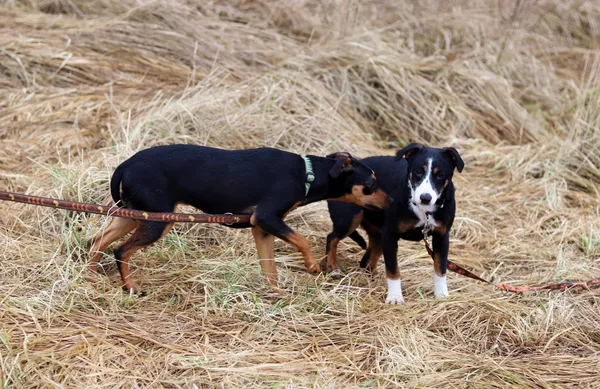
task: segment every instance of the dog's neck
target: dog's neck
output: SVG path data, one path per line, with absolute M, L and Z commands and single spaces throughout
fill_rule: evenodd
M 305 198 L 304 204 L 308 204 L 313 202 L 340 197 L 344 195 L 343 190 L 332 185 L 329 173 L 337 161 L 330 158 L 321 157 L 312 155 L 306 155 L 312 163 L 313 171 L 315 178 L 311 184 L 308 192 Z

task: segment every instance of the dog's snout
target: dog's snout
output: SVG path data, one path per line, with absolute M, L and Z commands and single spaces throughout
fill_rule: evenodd
M 428 204 L 431 202 L 432 198 L 432 196 L 428 193 L 424 193 L 420 195 L 420 200 L 422 204 Z
M 372 208 L 383 209 L 388 208 L 392 201 L 393 201 L 391 197 L 387 195 L 387 193 L 381 189 L 377 189 L 373 195 L 373 200 L 369 201 L 368 204 L 367 208 L 371 207 Z

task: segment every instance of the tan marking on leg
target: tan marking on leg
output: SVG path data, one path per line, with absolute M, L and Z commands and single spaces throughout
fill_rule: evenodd
M 307 240 L 302 236 L 296 232 L 293 232 L 285 236 L 285 240 L 297 248 L 297 250 L 301 252 L 304 258 L 304 263 L 308 271 L 312 273 L 317 273 L 321 272 L 320 266 L 314 258 L 311 251 L 310 246 Z
M 443 277 L 441 265 L 441 260 L 440 255 L 438 252 L 434 252 L 434 270 L 435 274 L 441 277 L 442 275 Z
M 327 256 L 326 265 L 327 263 L 327 271 L 331 271 L 339 268 L 337 261 L 337 249 L 340 239 L 333 239 L 330 243 L 330 250 Z M 362 221 L 363 216 L 365 212 L 361 210 L 358 214 L 354 216 L 350 227 L 346 235 L 342 238 L 346 237 L 356 230 Z
M 120 267 L 120 272 L 122 280 L 123 289 L 128 292 L 132 291 L 134 293 L 140 292 L 139 288 L 134 283 L 130 273 L 129 262 L 130 257 L 137 251 L 144 246 L 134 246 L 128 250 L 122 255 Z
M 136 293 L 142 292 L 140 290 L 134 282 L 129 269 L 129 260 L 134 253 L 142 248 L 150 246 L 161 238 L 169 227 L 172 227 L 172 223 L 166 224 L 153 224 L 157 222 L 144 223 L 146 222 L 140 222 L 132 235 L 120 246 L 115 251 L 115 257 L 120 256 L 120 263 L 117 263 L 123 284 L 123 288 L 128 292 L 132 291 Z M 151 227 L 160 227 L 163 229 L 160 233 L 160 235 L 157 235 L 157 230 Z
M 274 258 L 274 236 L 266 233 L 257 226 L 251 228 L 252 234 L 255 240 L 256 247 L 260 266 L 263 275 L 269 284 L 278 288 L 277 270 Z
M 329 272 L 333 270 L 338 268 L 337 261 L 337 250 L 340 239 L 336 238 L 335 238 L 331 240 L 329 253 L 327 254 L 326 265 L 327 271 Z
M 377 267 L 379 259 L 383 253 L 382 248 L 380 243 L 376 243 L 371 239 L 369 239 L 369 246 L 367 249 L 369 252 L 369 256 L 367 268 L 372 274 L 375 274 Z
M 117 249 L 121 254 L 120 265 L 118 265 L 122 280 L 123 289 L 128 292 L 132 291 L 136 293 L 142 292 L 140 290 L 134 282 L 130 272 L 129 264 L 129 260 L 134 253 L 143 248 L 149 246 L 159 240 L 163 236 L 165 235 L 165 231 L 173 227 L 173 223 L 169 223 L 159 237 L 149 241 L 147 235 L 149 232 L 143 228 L 145 223 L 139 223 L 138 227 L 130 238 Z
M 446 226 L 440 222 L 437 222 L 433 229 L 433 231 L 441 235 L 445 235 L 447 231 Z
M 386 270 L 386 277 L 389 279 L 396 280 L 400 278 L 400 274 L 398 269 L 396 272 L 396 274 L 390 273 L 390 272 Z
M 90 249 L 90 256 L 88 268 L 93 271 L 97 271 L 97 265 L 104 251 L 110 244 L 123 237 L 136 228 L 137 224 L 135 220 L 120 218 L 113 218 L 106 229 L 95 236 L 92 241 L 92 246 Z

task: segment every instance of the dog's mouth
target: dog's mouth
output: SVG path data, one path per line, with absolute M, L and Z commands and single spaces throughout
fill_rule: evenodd
M 413 198 L 411 198 L 410 202 L 419 209 L 424 212 L 428 212 L 433 210 L 436 208 L 436 204 L 434 203 L 424 204 L 420 202 L 419 202 Z

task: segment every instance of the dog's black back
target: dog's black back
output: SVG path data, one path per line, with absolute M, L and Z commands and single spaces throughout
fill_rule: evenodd
M 163 209 L 148 209 L 152 211 L 172 210 L 176 203 L 186 203 L 208 213 L 220 214 L 228 212 L 241 214 L 253 212 L 250 207 L 264 200 L 265 193 L 277 193 L 283 196 L 288 196 L 291 202 L 299 201 L 304 189 L 305 164 L 296 154 L 272 148 L 237 150 L 227 150 L 201 146 L 180 144 L 150 148 L 139 152 L 119 166 L 114 174 L 113 183 L 122 183 L 121 194 L 118 186 L 112 188 L 112 196 L 115 201 L 121 200 L 127 205 L 140 195 L 139 190 L 147 191 L 148 196 L 161 199 Z M 153 201 L 153 205 L 162 207 Z

